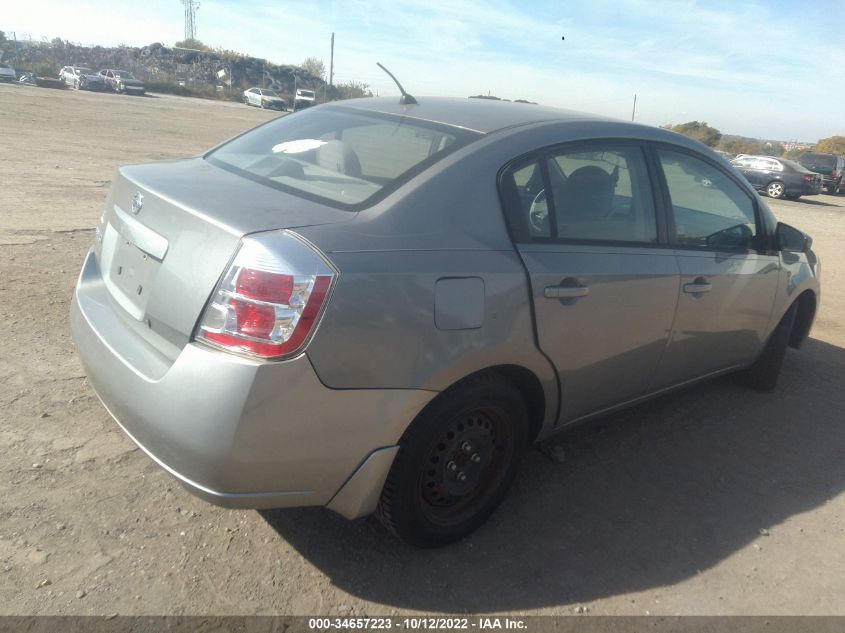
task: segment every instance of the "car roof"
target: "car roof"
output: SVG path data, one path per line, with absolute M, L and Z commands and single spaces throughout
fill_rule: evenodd
M 489 99 L 467 98 L 417 97 L 418 104 L 408 105 L 399 104 L 399 97 L 377 97 L 350 100 L 332 103 L 332 107 L 349 108 L 402 116 L 459 127 L 486 134 L 506 128 L 548 121 L 614 121 L 618 120 L 587 113 L 532 104 Z

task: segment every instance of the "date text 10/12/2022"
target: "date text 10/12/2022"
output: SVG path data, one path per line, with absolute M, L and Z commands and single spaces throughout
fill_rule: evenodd
M 488 630 L 504 629 L 509 630 L 527 630 L 526 621 L 517 618 L 501 617 L 479 617 L 475 618 L 459 617 L 412 617 L 396 618 L 386 617 L 382 618 L 374 617 L 346 617 L 344 618 L 309 618 L 308 623 L 308 629 L 326 631 L 335 629 L 340 630 L 359 629 L 364 630 L 385 630 L 395 628 L 410 630 L 467 630 L 471 629 Z

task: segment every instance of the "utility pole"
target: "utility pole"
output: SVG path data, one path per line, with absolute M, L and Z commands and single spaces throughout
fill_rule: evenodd
M 633 123 L 635 119 L 636 107 L 637 95 L 636 93 L 634 94 L 633 107 L 631 120 Z
M 331 38 L 331 44 L 330 63 L 329 82 L 329 86 L 333 86 L 333 70 L 334 48 L 334 38 L 335 34 L 332 31 Z
M 12 32 L 14 44 L 15 66 L 17 67 L 19 63 L 18 60 L 18 54 L 17 43 L 16 32 Z

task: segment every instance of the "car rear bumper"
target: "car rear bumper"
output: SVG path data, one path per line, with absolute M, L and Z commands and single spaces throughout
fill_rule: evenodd
M 321 384 L 305 354 L 286 362 L 267 363 L 254 361 L 189 343 L 172 363 L 125 323 L 125 319 L 103 283 L 94 252 L 87 256 L 73 299 L 71 317 L 73 339 L 92 386 L 111 415 L 137 445 L 192 492 L 213 503 L 227 507 L 260 508 L 326 505 L 351 518 L 372 512 L 403 431 L 435 393 L 421 390 L 332 390 Z

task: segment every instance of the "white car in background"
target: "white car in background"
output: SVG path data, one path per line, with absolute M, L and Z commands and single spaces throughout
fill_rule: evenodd
M 14 69 L 6 64 L 0 63 L 0 81 L 9 82 L 13 82 L 16 78 L 16 74 Z
M 105 78 L 89 68 L 76 66 L 64 66 L 59 73 L 59 80 L 63 81 L 67 87 L 79 90 L 79 89 L 97 91 L 104 91 L 106 88 Z
M 272 89 L 253 87 L 243 92 L 243 99 L 245 104 L 257 106 L 263 108 L 269 108 L 286 111 L 286 102 Z
M 306 108 L 315 105 L 316 101 L 316 96 L 315 91 L 303 89 L 297 89 L 295 95 L 295 103 L 294 105 L 296 110 Z

